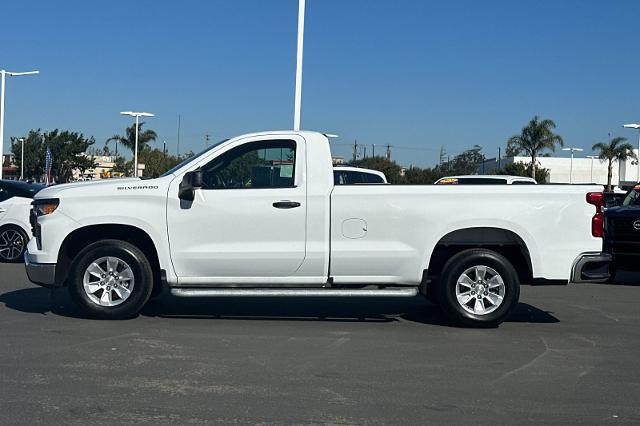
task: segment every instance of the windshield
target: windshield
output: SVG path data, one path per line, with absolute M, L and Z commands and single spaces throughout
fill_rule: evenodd
M 640 205 L 640 185 L 636 185 L 627 195 L 623 203 L 624 206 L 639 205 Z
M 229 140 L 230 139 L 224 139 L 206 148 L 200 152 L 189 157 L 184 160 L 178 164 L 161 175 L 160 177 L 164 177 L 174 173 L 176 171 L 194 159 L 202 155 L 216 147 Z

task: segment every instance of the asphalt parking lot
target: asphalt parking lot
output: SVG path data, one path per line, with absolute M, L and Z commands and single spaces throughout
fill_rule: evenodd
M 21 265 L 0 265 L 0 411 L 4 424 L 104 424 L 129 423 L 182 424 L 220 423 L 259 424 L 342 424 L 507 423 L 640 423 L 640 280 L 627 274 L 621 285 L 573 285 L 562 287 L 522 287 L 521 303 L 512 318 L 497 329 L 475 330 L 451 327 L 444 322 L 437 309 L 422 299 L 398 300 L 315 300 L 269 299 L 179 300 L 167 298 L 151 303 L 136 319 L 112 322 L 83 319 L 63 291 L 54 292 L 29 284 Z

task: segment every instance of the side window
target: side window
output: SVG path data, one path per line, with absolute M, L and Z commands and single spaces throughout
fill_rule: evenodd
M 365 175 L 364 173 L 365 182 L 368 183 L 372 183 L 377 184 L 384 183 L 383 178 L 375 174 L 370 173 L 366 173 Z
M 346 171 L 344 172 L 346 183 L 347 184 L 351 185 L 356 184 L 360 184 L 364 183 L 363 177 L 363 173 L 352 171 Z
M 0 202 L 6 201 L 12 197 L 12 195 L 7 189 L 0 187 Z
M 281 188 L 294 187 L 296 145 L 294 141 L 286 140 L 272 140 L 248 143 L 234 148 L 209 162 L 203 168 L 203 189 L 238 189 L 261 188 Z
M 529 181 L 522 181 L 516 180 L 511 183 L 514 185 L 535 185 L 535 182 Z
M 480 178 L 462 178 L 458 180 L 460 184 L 469 185 L 490 185 L 503 184 L 507 184 L 507 180 L 505 179 Z

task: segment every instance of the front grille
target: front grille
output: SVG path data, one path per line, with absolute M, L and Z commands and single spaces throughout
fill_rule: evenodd
M 33 208 L 30 210 L 29 221 L 31 226 L 31 230 L 34 237 L 37 236 L 36 234 L 37 216 Z
M 640 220 L 640 218 L 613 218 L 610 223 L 611 227 L 609 231 L 612 237 L 617 240 L 632 241 L 640 241 L 640 231 L 634 228 L 634 223 Z

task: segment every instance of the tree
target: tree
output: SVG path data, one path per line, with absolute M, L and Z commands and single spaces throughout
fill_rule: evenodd
M 597 152 L 599 159 L 603 162 L 608 161 L 607 191 L 612 192 L 612 184 L 611 186 L 613 163 L 615 161 L 625 161 L 629 158 L 637 158 L 633 150 L 633 146 L 625 141 L 628 139 L 621 137 L 612 138 L 609 143 L 600 142 L 593 145 L 592 149 Z
M 127 161 L 121 156 L 117 156 L 114 161 L 114 165 L 111 171 L 111 176 L 125 176 L 133 174 L 133 161 Z
M 126 147 L 133 153 L 135 149 L 136 124 L 133 124 L 129 127 L 127 127 L 124 136 L 119 135 L 115 135 L 108 139 L 105 144 L 107 144 L 111 141 L 116 141 L 116 152 L 118 143 Z M 143 131 L 142 128 L 145 123 L 141 121 L 138 128 L 139 132 L 138 139 L 138 152 L 141 152 L 148 148 L 148 143 L 157 139 L 157 135 L 156 132 L 150 129 Z
M 465 151 L 460 154 L 456 155 L 449 165 L 449 173 L 456 175 L 466 175 L 478 173 L 478 168 L 485 160 L 485 156 L 481 152 L 481 147 L 477 145 L 470 149 Z
M 437 172 L 436 169 L 428 168 L 411 167 L 406 170 L 403 183 L 411 185 L 419 185 L 432 184 L 441 177 Z
M 180 157 L 174 155 L 166 154 L 161 150 L 156 148 L 152 149 L 147 146 L 144 150 L 139 153 L 139 163 L 144 164 L 145 168 L 143 173 L 144 177 L 156 178 L 182 161 Z
M 554 151 L 557 144 L 563 147 L 564 143 L 562 137 L 554 133 L 556 125 L 554 121 L 549 119 L 540 120 L 538 116 L 534 116 L 526 126 L 522 129 L 521 134 L 512 136 L 507 142 L 507 152 L 513 155 L 526 154 L 531 158 L 531 177 L 535 178 L 536 160 L 545 150 L 549 150 Z
M 380 171 L 384 173 L 389 183 L 396 184 L 404 183 L 404 179 L 401 173 L 402 168 L 396 163 L 383 157 L 376 156 L 357 160 L 350 163 L 350 165 L 357 167 L 366 168 Z
M 78 169 L 82 174 L 86 170 L 97 166 L 91 157 L 84 155 L 95 142 L 94 137 L 86 138 L 83 134 L 78 132 L 54 130 L 49 132 L 41 133 L 40 129 L 29 131 L 24 144 L 25 178 L 42 181 L 45 174 L 45 158 L 47 146 L 50 150 L 52 155 L 51 176 L 55 182 L 61 183 L 69 181 L 73 174 L 73 170 Z M 22 145 L 17 138 L 11 137 L 11 148 L 16 158 L 18 166 L 20 166 Z

